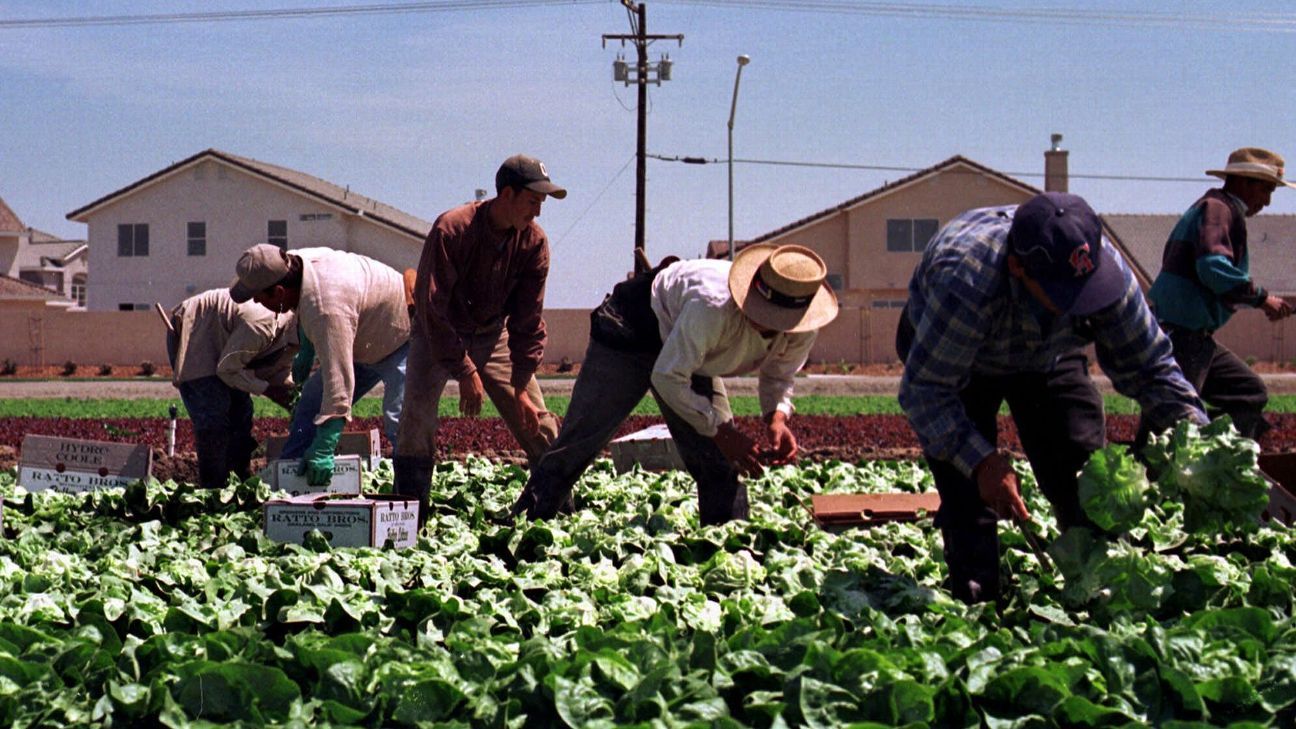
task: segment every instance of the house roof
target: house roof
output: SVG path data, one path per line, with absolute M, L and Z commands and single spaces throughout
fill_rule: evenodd
M 64 297 L 42 286 L 5 275 L 0 275 L 0 300 L 44 300 L 63 301 Z
M 0 199 L 0 233 L 20 233 L 24 231 L 25 227 L 20 219 L 6 203 L 1 197 Z
M 31 253 L 38 255 L 42 261 L 48 260 L 60 266 L 65 265 L 71 260 L 85 253 L 88 249 L 87 242 L 79 240 L 57 240 L 37 241 L 33 240 L 30 247 Z
M 68 219 L 83 222 L 85 216 L 179 170 L 209 159 L 214 159 L 355 215 L 373 219 L 377 222 L 422 240 L 431 229 L 432 223 L 383 203 L 306 173 L 213 149 L 207 149 L 126 186 L 67 214 Z
M 807 216 L 776 229 L 744 241 L 735 241 L 735 250 L 780 236 L 857 206 L 934 175 L 954 170 L 960 167 L 968 168 L 971 172 L 995 178 L 1034 196 L 1042 191 L 1028 184 L 960 155 L 955 155 L 939 163 L 840 203 Z M 728 239 L 709 241 L 706 255 L 713 258 L 728 257 Z
M 69 242 L 52 234 L 33 228 L 27 228 L 30 235 L 30 243 L 34 244 L 49 243 L 54 243 Z M 82 239 L 81 244 L 86 242 Z
M 1296 215 L 1258 215 L 1248 219 L 1248 244 L 1251 258 L 1249 270 L 1254 280 L 1263 287 L 1274 292 L 1291 293 L 1296 291 L 1296 256 L 1283 249 L 1296 239 Z M 1170 233 L 1180 216 L 1175 214 L 1105 214 L 1101 216 L 1122 249 L 1127 252 L 1127 260 L 1147 275 L 1148 280 L 1153 280 L 1161 268 L 1163 250 Z

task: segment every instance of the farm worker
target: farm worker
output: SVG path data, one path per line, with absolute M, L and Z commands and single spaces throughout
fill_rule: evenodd
M 319 368 L 305 379 L 281 458 L 303 458 L 301 471 L 311 485 L 325 485 L 331 480 L 336 447 L 345 424 L 352 416 L 352 404 L 381 381 L 384 385 L 383 414 L 385 434 L 394 442 L 402 405 L 409 340 L 409 321 L 401 273 L 380 262 L 358 254 L 327 248 L 306 248 L 287 251 L 268 243 L 247 248 L 236 264 L 237 277 L 230 287 L 231 298 L 240 302 L 251 299 L 273 312 L 296 311 L 304 357 L 299 353 L 294 377 L 308 374 L 311 359 L 318 359 Z
M 931 240 L 911 278 L 908 302 L 897 333 L 897 350 L 905 365 L 898 398 L 921 444 L 942 500 L 935 522 L 942 532 L 953 595 L 966 603 L 994 600 L 1001 594 L 996 519 L 1029 519 L 1010 459 L 996 448 L 998 410 L 1006 400 L 1032 469 L 1062 528 L 1088 524 L 1077 497 L 1077 474 L 1092 452 L 1105 442 L 1103 401 L 1091 378 L 1083 348 L 1093 342 L 1098 361 L 1119 392 L 1137 400 L 1149 422 L 1164 428 L 1183 418 L 1205 423 L 1201 402 L 1172 358 L 1170 341 L 1158 327 L 1130 270 L 1103 234 L 1099 218 L 1081 197 L 1048 191 L 1021 205 L 972 209 L 953 219 Z
M 833 320 L 838 312 L 837 298 L 825 283 L 826 265 L 812 250 L 797 245 L 750 245 L 734 261 L 694 260 L 664 264 L 620 284 L 591 315 L 591 337 L 563 425 L 556 441 L 535 468 L 513 511 L 535 518 L 552 518 L 570 495 L 574 484 L 646 393 L 653 393 L 687 470 L 697 482 L 701 524 L 719 524 L 748 517 L 748 495 L 738 476 L 759 474 L 763 456 L 755 441 L 736 428 L 721 377 L 758 372 L 758 390 L 770 451 L 768 460 L 776 464 L 790 463 L 797 454 L 797 440 L 789 427 L 794 377 L 806 361 L 819 329 Z
M 250 394 L 261 394 L 288 408 L 291 390 L 290 377 L 291 360 L 297 349 L 297 329 L 294 315 L 270 312 L 257 305 L 234 303 L 226 289 L 212 289 L 184 300 L 170 311 L 167 347 L 175 384 L 193 424 L 200 484 L 204 488 L 224 487 L 231 471 L 243 480 L 250 476 L 250 458 L 258 443 L 253 437 L 253 407 Z
M 1276 186 L 1294 186 L 1283 180 L 1283 158 L 1267 150 L 1247 147 L 1232 152 L 1223 170 L 1207 170 L 1207 174 L 1225 179 L 1222 187 L 1209 190 L 1180 217 L 1164 247 L 1162 270 L 1147 293 L 1161 326 L 1171 339 L 1175 358 L 1188 380 L 1211 408 L 1229 415 L 1241 434 L 1257 439 L 1270 429 L 1262 414 L 1269 398 L 1263 381 L 1239 357 L 1215 340 L 1213 333 L 1222 327 L 1241 305 L 1261 309 L 1272 322 L 1291 315 L 1293 305 L 1256 284 L 1249 273 L 1246 217 L 1253 216 L 1267 205 Z
M 517 154 L 504 161 L 495 175 L 496 197 L 459 206 L 439 215 L 427 237 L 415 277 L 413 328 L 404 414 L 399 427 L 398 456 L 393 457 L 395 492 L 419 497 L 424 509 L 434 463 L 439 401 L 449 379 L 458 381 L 459 411 L 466 416 L 479 415 L 484 395 L 488 395 L 531 463 L 535 463 L 557 434 L 557 418 L 547 410 L 535 374 L 543 358 L 547 334 L 542 314 L 549 259 L 547 236 L 536 220 L 547 197 L 565 198 L 567 191 L 551 181 L 544 163 L 532 157 Z

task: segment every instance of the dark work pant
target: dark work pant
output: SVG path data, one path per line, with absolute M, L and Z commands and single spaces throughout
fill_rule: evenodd
M 610 441 L 621 424 L 651 387 L 651 375 L 657 352 L 621 352 L 591 339 L 574 387 L 568 409 L 557 438 L 535 467 L 516 509 L 526 508 L 531 518 L 552 518 L 568 497 L 575 483 L 593 460 Z M 669 408 L 654 392 L 674 443 L 689 473 L 697 483 L 701 524 L 720 524 L 731 520 L 747 518 L 749 507 L 746 487 L 739 480 L 736 472 L 711 438 L 700 434 Z M 694 391 L 710 396 L 708 378 L 694 377 Z
M 212 375 L 178 383 L 179 394 L 192 421 L 201 485 L 208 488 L 223 486 L 230 472 L 234 472 L 241 478 L 246 478 L 250 455 L 258 445 L 253 436 L 253 403 L 249 394 L 231 387 L 217 376 Z M 177 359 L 178 335 L 171 331 L 167 341 L 169 359 L 173 368 Z
M 215 375 L 180 383 L 179 392 L 192 421 L 195 433 L 215 430 L 228 432 L 234 435 L 250 437 L 253 424 L 253 405 L 249 394 L 230 387 Z
M 1254 439 L 1262 436 L 1272 427 L 1263 419 L 1263 411 L 1269 401 L 1264 381 L 1250 369 L 1245 362 L 1215 340 L 1211 333 L 1191 331 L 1167 325 L 1165 329 L 1173 344 L 1173 356 L 1187 378 L 1207 405 L 1212 418 L 1221 413 L 1231 416 L 1234 425 L 1242 435 Z
M 997 415 L 1002 403 L 1007 403 L 1022 445 L 1040 488 L 1053 506 L 1061 528 L 1089 524 L 1078 501 L 1077 475 L 1092 452 L 1104 446 L 1105 438 L 1102 398 L 1089 376 L 1086 356 L 1077 351 L 1061 358 L 1052 372 L 988 376 L 974 375 L 960 396 L 963 406 L 980 434 L 992 443 L 997 443 Z M 959 599 L 993 599 L 1000 591 L 997 516 L 981 500 L 977 484 L 950 463 L 928 458 L 942 502 L 934 523 L 942 530 L 953 592 Z M 968 581 L 975 580 L 982 588 L 979 596 L 968 595 Z

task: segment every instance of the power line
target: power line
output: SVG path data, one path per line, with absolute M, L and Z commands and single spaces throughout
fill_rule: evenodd
M 892 172 L 916 173 L 932 169 L 928 167 L 889 166 L 846 163 L 833 163 L 760 159 L 742 159 L 734 158 L 734 163 L 758 165 L 803 167 L 812 168 L 845 169 Z M 1208 177 L 1180 177 L 1068 173 L 1069 179 L 1084 179 L 1122 181 L 1183 182 L 1201 183 L 1213 179 Z M 650 154 L 647 156 L 661 161 L 680 162 L 687 164 L 714 164 L 723 163 L 728 160 L 690 156 L 671 156 Z M 1044 178 L 1046 174 L 1037 172 L 999 172 L 999 174 L 1016 177 Z M 983 174 L 969 171 L 965 174 Z M 957 169 L 947 172 L 960 173 Z
M 607 0 L 437 0 L 433 1 L 316 7 L 271 8 L 254 10 L 97 16 L 79 16 L 0 20 L 0 30 L 15 29 L 89 27 L 276 20 L 331 17 L 423 13 L 545 6 L 603 3 Z
M 603 196 L 636 158 L 637 155 L 631 155 L 622 166 L 599 192 L 590 202 L 585 209 L 581 212 L 551 245 L 551 247 L 555 248 L 562 243 L 577 225 Z
M 1013 8 L 909 2 L 862 2 L 855 0 L 657 0 L 664 3 L 739 9 L 744 11 L 756 9 L 860 15 L 917 19 L 935 19 L 1077 25 L 1102 25 L 1132 27 L 1154 27 L 1296 33 L 1296 13 L 1237 13 L 1215 14 L 1114 10 L 1093 10 L 1081 8 Z
M 904 18 L 1076 25 L 1096 25 L 1296 33 L 1296 13 L 1238 13 L 1216 14 L 1113 10 L 1092 10 L 1081 8 L 1011 8 L 911 2 L 863 2 L 856 0 L 655 0 L 663 3 L 737 9 L 841 14 Z M 345 5 L 326 7 L 293 7 L 250 10 L 124 15 L 53 17 L 0 20 L 0 30 L 303 19 L 330 17 L 442 12 L 566 5 L 605 4 L 608 0 L 424 0 L 412 2 Z

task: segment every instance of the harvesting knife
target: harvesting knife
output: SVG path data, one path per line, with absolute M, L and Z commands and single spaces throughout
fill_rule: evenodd
M 1013 520 L 1024 536 L 1031 549 L 1039 561 L 1045 568 L 1052 569 L 1053 566 L 1044 549 L 1039 539 L 1033 531 L 1031 523 L 1017 515 L 1013 513 Z

